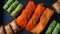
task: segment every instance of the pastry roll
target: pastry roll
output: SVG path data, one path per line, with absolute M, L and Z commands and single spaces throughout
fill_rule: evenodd
M 60 14 L 60 3 L 59 2 L 55 2 L 53 5 L 53 6 L 58 14 Z
M 22 12 L 22 13 L 16 20 L 17 24 L 21 27 L 25 27 L 32 14 L 34 11 L 36 5 L 35 4 L 33 1 L 29 1 L 28 5 L 26 7 Z
M 57 1 L 60 3 L 60 0 Z
M 7 10 L 15 0 L 8 0 L 4 6 L 3 5 L 3 9 Z
M 10 26 L 10 24 L 6 25 L 5 28 L 6 34 L 14 34 Z
M 15 18 L 15 16 L 16 18 L 18 14 L 19 14 L 23 7 L 23 4 L 19 3 L 21 4 L 17 4 L 19 5 L 14 9 L 10 15 Z
M 57 24 L 55 20 L 53 20 L 49 26 L 46 32 L 46 34 L 51 34 L 52 30 L 53 31 Z
M 12 28 L 12 29 L 15 33 L 20 30 L 20 29 L 16 23 L 16 21 L 14 19 L 10 24 Z
M 29 31 L 33 29 L 36 24 L 38 23 L 39 19 L 40 18 L 42 13 L 43 13 L 45 8 L 42 4 L 38 4 L 36 9 L 35 10 L 34 14 L 33 14 L 31 19 L 29 21 L 25 28 L 25 29 Z
M 8 13 L 10 13 L 16 8 L 19 3 L 17 0 L 13 3 L 12 4 L 7 10 Z
M 0 34 L 5 34 L 4 29 L 4 27 L 2 26 L 0 26 Z
M 55 28 L 52 33 L 53 34 L 58 34 L 60 30 L 60 23 L 57 23 L 56 27 Z
M 47 7 L 40 18 L 40 19 L 39 23 L 31 30 L 31 32 L 35 33 L 39 33 L 38 34 L 42 32 L 45 28 L 51 18 L 54 13 L 54 11 L 48 8 Z

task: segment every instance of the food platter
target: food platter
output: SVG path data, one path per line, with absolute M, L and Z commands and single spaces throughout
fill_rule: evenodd
M 53 3 L 57 1 L 58 0 L 31 0 L 33 1 L 37 4 L 42 4 L 40 3 L 44 4 L 44 6 L 49 8 L 53 10 L 54 10 L 54 14 L 50 20 L 47 26 L 43 32 L 40 34 L 44 34 L 44 33 L 46 30 L 48 26 L 52 20 L 55 20 L 60 23 L 60 14 L 58 14 L 56 13 L 54 8 L 52 6 Z M 7 11 L 2 8 L 4 5 L 8 0 L 0 0 L 0 25 L 4 25 L 4 26 L 8 24 L 16 18 L 11 17 L 11 15 L 10 14 L 6 12 Z M 20 31 L 16 33 L 19 34 L 32 34 L 32 33 L 24 29 L 20 32 Z M 24 5 L 24 8 L 30 0 L 17 0 Z

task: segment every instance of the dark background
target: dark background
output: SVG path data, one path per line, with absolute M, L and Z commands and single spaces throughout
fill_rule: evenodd
M 15 19 L 11 17 L 6 11 L 7 10 L 3 10 L 3 7 L 2 9 L 3 5 L 8 1 L 6 0 L 0 0 L 0 27 L 2 25 L 6 25 L 13 20 Z M 52 4 L 57 0 L 33 0 L 36 4 L 41 3 L 43 3 L 45 7 L 49 7 L 50 9 L 54 10 L 52 6 Z M 60 22 L 60 17 L 55 11 L 55 13 L 52 17 L 50 21 L 50 23 L 53 19 L 57 21 L 58 22 Z M 18 0 L 18 1 L 26 6 L 29 1 L 30 0 Z M 23 34 L 31 34 L 31 33 L 25 30 L 22 31 L 17 33 L 20 34 L 18 33 Z M 42 33 L 43 34 L 44 34 L 44 33 L 46 30 L 48 26 L 46 28 Z

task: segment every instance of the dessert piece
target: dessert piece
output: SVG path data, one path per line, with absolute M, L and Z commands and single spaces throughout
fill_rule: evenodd
M 46 8 L 46 9 L 43 13 L 38 24 L 31 30 L 31 32 L 39 34 L 40 33 L 44 30 L 49 21 L 54 13 L 54 11 L 48 8 Z
M 14 19 L 10 24 L 12 28 L 12 29 L 15 33 L 19 31 L 20 29 L 16 23 L 16 21 Z
M 17 0 L 13 3 L 12 4 L 7 10 L 8 13 L 10 13 L 16 8 L 19 3 Z
M 15 0 L 8 0 L 4 6 L 3 5 L 3 9 L 7 10 Z
M 0 34 L 5 34 L 4 29 L 4 27 L 2 26 L 0 26 Z
M 26 7 L 22 12 L 22 13 L 16 20 L 17 24 L 21 27 L 25 27 L 32 14 L 34 12 L 35 6 L 35 5 L 33 1 L 29 1 L 28 5 Z
M 44 11 L 45 7 L 41 4 L 38 4 L 36 9 L 35 10 L 35 11 L 28 23 L 25 28 L 25 29 L 29 31 L 33 29 L 36 24 L 37 24 L 39 19 Z
M 52 33 L 53 34 L 58 34 L 58 33 L 60 30 L 60 23 L 57 23 L 57 24 L 55 28 Z
M 53 6 L 58 14 L 60 14 L 60 3 L 59 2 L 55 2 L 53 5 Z
M 19 14 L 23 7 L 23 4 L 20 3 L 12 12 L 10 15 L 15 18 L 15 16 L 16 18 L 18 14 Z
M 60 3 L 60 0 L 57 1 Z
M 10 24 L 6 25 L 5 28 L 6 34 L 14 34 L 10 26 Z
M 46 33 L 47 34 L 51 34 L 54 29 L 55 28 L 57 24 L 55 20 L 53 20 L 50 25 L 49 25 L 47 30 Z

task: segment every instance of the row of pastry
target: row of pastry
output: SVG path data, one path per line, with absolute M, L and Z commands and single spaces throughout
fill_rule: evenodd
M 47 25 L 49 23 L 49 21 L 54 13 L 54 11 L 48 8 L 45 7 L 45 8 L 43 4 L 36 4 L 33 1 L 29 1 L 26 7 L 25 7 L 25 9 L 23 9 L 22 13 L 20 15 L 19 17 L 14 20 L 13 20 L 13 22 L 10 23 L 10 25 L 9 24 L 5 26 L 5 30 L 7 32 L 7 34 L 9 34 L 10 33 L 11 34 L 12 33 L 12 29 L 14 32 L 17 32 L 19 29 L 18 26 L 28 31 L 35 33 L 38 33 L 38 34 L 41 33 L 44 30 Z M 17 13 L 20 13 L 17 10 L 20 10 L 18 8 L 20 8 L 21 6 L 16 9 L 14 9 L 15 12 L 14 12 L 11 14 L 12 16 L 13 14 L 16 15 Z M 14 6 L 14 3 L 13 6 Z M 19 25 L 17 26 L 17 25 Z M 12 8 L 12 7 L 11 7 Z M 15 16 L 14 16 L 15 17 Z M 11 29 L 10 29 L 11 28 Z M 2 32 L 1 33 L 2 33 Z

